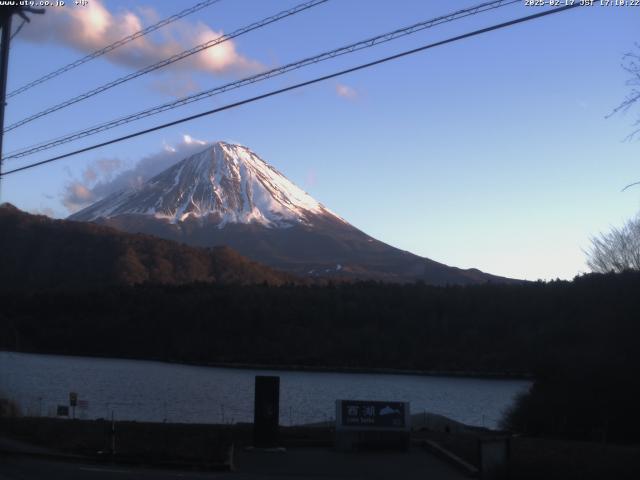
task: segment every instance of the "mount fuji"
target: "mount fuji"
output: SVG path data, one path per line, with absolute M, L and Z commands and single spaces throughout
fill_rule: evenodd
M 303 276 L 367 279 L 398 282 L 423 281 L 430 284 L 472 284 L 490 281 L 507 282 L 512 280 L 487 274 L 476 269 L 458 269 L 393 247 L 370 237 L 318 202 L 248 148 L 223 142 L 216 142 L 165 170 L 136 188 L 117 192 L 70 216 L 70 220 L 100 223 L 128 232 L 149 234 L 195 246 L 229 246 L 250 259 Z

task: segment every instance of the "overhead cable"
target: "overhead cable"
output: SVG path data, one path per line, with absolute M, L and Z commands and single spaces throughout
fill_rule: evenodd
M 13 169 L 3 173 L 3 176 L 23 171 L 109 145 L 117 143 L 149 133 L 228 110 L 310 85 L 401 58 L 436 47 L 451 43 L 482 34 L 504 28 L 579 7 L 580 3 L 572 4 L 546 10 L 537 13 L 498 24 L 439 41 L 360 65 L 289 86 L 213 109 L 129 134 L 63 154 L 44 160 Z
M 133 79 L 167 66 L 204 50 L 218 45 L 234 38 L 296 14 L 324 3 L 329 0 L 310 0 L 294 7 L 280 12 L 276 14 L 241 28 L 229 34 L 223 35 L 184 51 L 134 72 L 102 85 L 98 87 L 34 114 L 29 116 L 10 125 L 4 129 L 4 133 L 8 132 L 42 117 L 94 96 Z
M 7 154 L 5 159 L 22 158 L 46 150 L 135 121 L 189 104 L 235 89 L 287 73 L 291 71 L 347 54 L 394 40 L 445 23 L 450 22 L 486 11 L 521 2 L 518 0 L 499 0 L 487 2 L 468 8 L 417 23 L 313 56 L 309 57 L 257 74 L 153 107 L 69 134 L 16 150 Z

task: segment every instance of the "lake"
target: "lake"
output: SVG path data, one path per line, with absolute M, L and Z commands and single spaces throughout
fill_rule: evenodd
M 76 417 L 91 419 L 113 416 L 119 420 L 158 421 L 197 423 L 230 423 L 253 421 L 254 376 L 259 375 L 279 375 L 281 384 L 280 417 L 282 425 L 302 424 L 328 420 L 335 416 L 335 399 L 349 399 L 409 401 L 412 413 L 430 412 L 443 415 L 470 425 L 496 427 L 503 413 L 513 402 L 515 396 L 529 388 L 531 381 L 407 375 L 257 370 L 194 366 L 148 361 L 78 357 L 0 352 L 0 397 L 7 397 L 17 402 L 25 415 L 54 416 L 58 405 L 68 405 L 70 392 L 77 392 L 83 408 L 76 408 Z

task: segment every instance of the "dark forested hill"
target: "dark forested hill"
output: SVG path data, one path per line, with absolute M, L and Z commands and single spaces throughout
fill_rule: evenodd
M 109 288 L 91 292 L 0 294 L 0 316 L 6 335 L 0 343 L 0 348 L 42 352 L 147 358 L 195 362 L 230 362 L 292 365 L 499 372 L 534 372 L 548 365 L 608 365 L 616 369 L 635 361 L 640 331 L 640 272 L 616 275 L 590 275 L 566 282 L 446 287 L 368 283 L 317 286 L 287 285 L 276 287 L 264 285 L 245 286 L 198 284 L 179 286 L 138 286 Z
M 294 281 L 295 277 L 248 260 L 229 248 L 196 248 L 146 235 L 123 233 L 107 227 L 64 220 L 54 220 L 44 216 L 27 214 L 8 204 L 2 204 L 0 208 L 0 288 L 5 290 L 66 289 L 85 289 L 113 285 L 131 285 L 143 283 L 180 284 L 196 282 L 248 284 L 265 282 L 274 285 Z

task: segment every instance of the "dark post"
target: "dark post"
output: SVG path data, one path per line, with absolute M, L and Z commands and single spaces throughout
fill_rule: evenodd
M 510 444 L 510 437 L 506 436 L 498 436 L 494 437 L 478 438 L 479 468 L 479 478 L 483 480 L 507 480 L 510 476 L 509 468 L 510 464 L 511 451 Z
M 262 448 L 276 447 L 278 443 L 279 409 L 279 394 L 280 378 L 277 376 L 255 376 L 255 383 L 254 424 L 254 446 Z
M 72 408 L 72 418 L 75 419 L 75 413 L 77 404 L 78 394 L 75 392 L 70 392 L 69 395 L 69 404 Z
M 7 75 L 9 60 L 9 51 L 11 35 L 11 23 L 13 11 L 8 9 L 0 11 L 1 19 L 0 17 L 2 32 L 0 50 L 0 137 L 0 182 L 2 177 L 3 140 L 4 118 L 6 100 Z
M 6 102 L 6 92 L 9 61 L 9 55 L 11 36 L 11 31 L 12 15 L 16 13 L 26 22 L 30 21 L 26 14 L 27 13 L 41 14 L 45 13 L 45 9 L 38 9 L 26 6 L 13 5 L 0 8 L 0 26 L 1 30 L 0 59 L 0 184 L 2 179 L 3 145 L 4 118 Z

